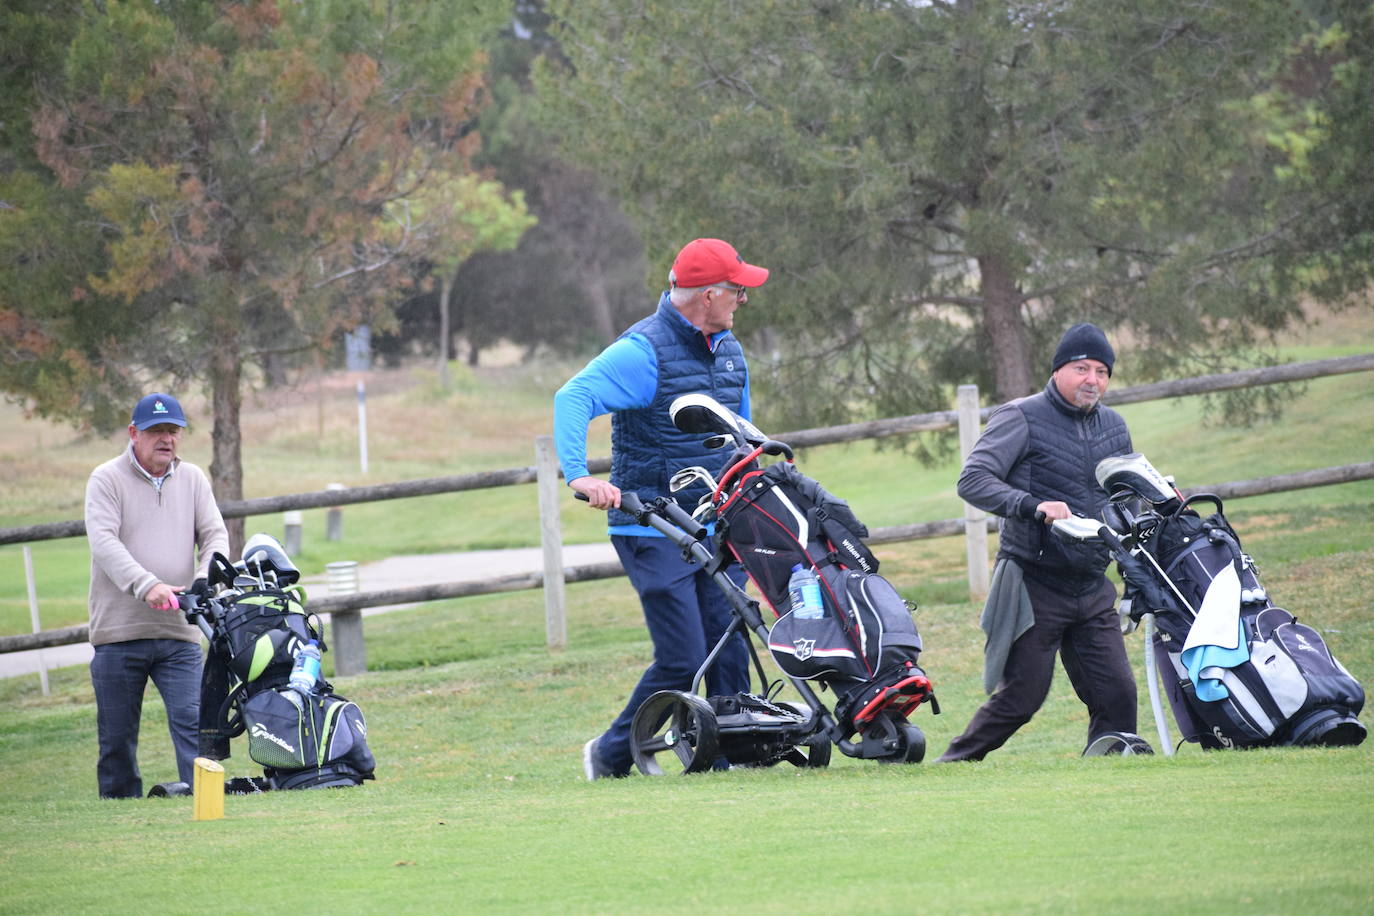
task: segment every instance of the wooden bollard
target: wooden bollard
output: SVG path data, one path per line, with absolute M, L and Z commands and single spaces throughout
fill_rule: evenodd
M 224 770 L 221 764 L 208 758 L 198 757 L 194 761 L 193 784 L 193 821 L 221 819 L 224 813 Z

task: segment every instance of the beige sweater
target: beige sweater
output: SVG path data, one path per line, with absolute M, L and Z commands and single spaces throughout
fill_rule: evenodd
M 135 462 L 131 446 L 122 454 L 94 469 L 86 489 L 85 519 L 92 560 L 89 598 L 91 643 L 95 645 L 149 638 L 170 638 L 193 642 L 200 640 L 200 630 L 186 623 L 179 610 L 152 610 L 141 598 L 159 581 L 180 589 L 189 586 L 195 578 L 206 575 L 212 552 L 229 553 L 227 532 L 206 475 L 196 466 L 176 460 L 158 488 Z

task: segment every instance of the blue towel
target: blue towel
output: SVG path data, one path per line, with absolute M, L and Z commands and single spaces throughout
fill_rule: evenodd
M 1181 654 L 1181 658 L 1196 689 L 1196 694 L 1200 700 L 1211 702 L 1227 698 L 1230 693 L 1221 681 L 1222 669 L 1231 669 L 1250 660 L 1249 646 L 1245 643 L 1243 627 L 1238 623 L 1237 647 L 1229 648 L 1213 645 L 1201 645 L 1186 649 Z

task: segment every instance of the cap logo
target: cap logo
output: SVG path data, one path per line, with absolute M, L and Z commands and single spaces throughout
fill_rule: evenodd
M 154 413 L 168 413 L 163 403 L 160 400 L 154 401 L 153 410 Z

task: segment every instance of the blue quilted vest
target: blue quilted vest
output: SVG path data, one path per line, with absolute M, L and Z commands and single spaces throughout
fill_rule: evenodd
M 612 416 L 612 459 L 611 482 L 622 490 L 632 490 L 645 500 L 669 494 L 668 481 L 677 470 L 697 464 L 719 477 L 730 449 L 711 451 L 702 446 L 703 435 L 682 433 L 672 424 L 667 407 L 680 395 L 695 392 L 706 393 L 731 410 L 739 411 L 747 378 L 743 352 L 736 338 L 729 332 L 718 339 L 713 352 L 705 334 L 682 319 L 665 292 L 655 313 L 636 323 L 621 336 L 637 332 L 652 344 L 657 361 L 658 379 L 655 395 L 648 407 L 614 412 Z M 699 485 L 672 494 L 689 513 L 707 489 Z M 618 509 L 611 509 L 608 521 L 613 526 L 636 524 L 632 516 Z
M 1065 402 L 1051 380 L 1044 392 L 1011 403 L 1007 407 L 1021 410 L 1027 421 L 1029 440 L 1026 454 L 1010 472 L 1008 483 L 1040 499 L 1063 501 L 1076 513 L 1098 519 L 1107 502 L 1107 494 L 1096 482 L 1095 467 L 1103 458 L 1129 453 L 1132 443 L 1124 419 L 1115 411 L 1101 404 L 1087 413 Z M 1060 590 L 1075 594 L 1095 583 L 1110 562 L 1107 548 L 1096 542 L 1068 543 L 1052 533 L 1051 527 L 1034 519 L 1008 518 L 1002 522 L 999 554 L 1017 558 L 1029 574 L 1055 580 Z

